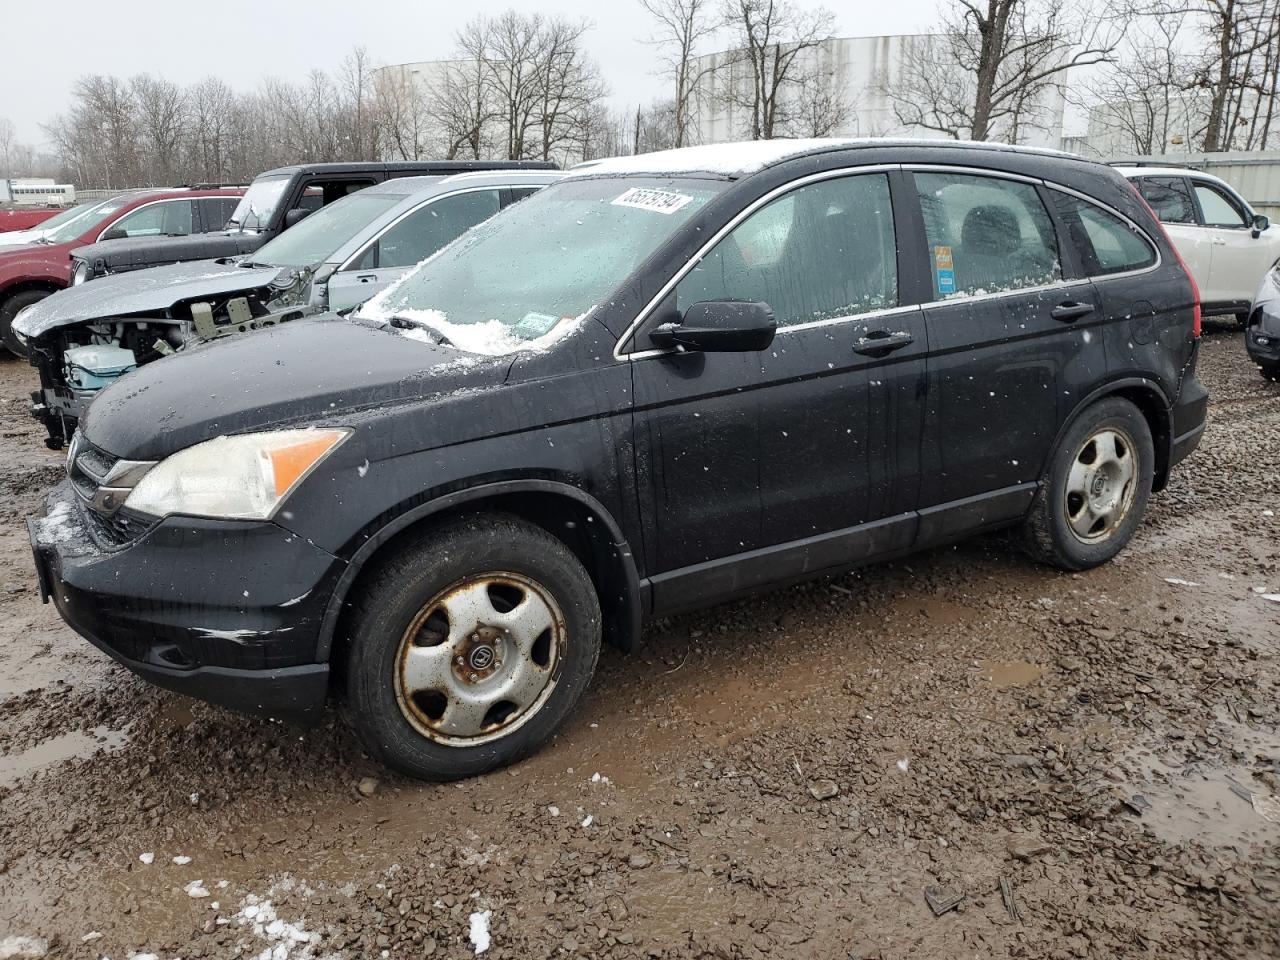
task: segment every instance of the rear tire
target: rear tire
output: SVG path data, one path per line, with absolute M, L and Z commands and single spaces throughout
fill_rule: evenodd
M 1091 568 L 1110 560 L 1130 541 L 1144 514 L 1154 475 L 1154 447 L 1148 423 L 1135 405 L 1117 396 L 1097 401 L 1076 417 L 1051 459 L 1023 528 L 1024 544 L 1034 558 L 1064 570 L 1077 571 Z
M 546 742 L 579 700 L 594 673 L 601 642 L 601 615 L 593 583 L 577 557 L 560 541 L 542 529 L 506 515 L 486 514 L 450 521 L 382 562 L 367 578 L 351 620 L 346 683 L 348 713 L 354 729 L 372 755 L 403 774 L 428 780 L 452 780 L 476 775 L 517 760 Z
M 12 323 L 18 312 L 50 295 L 52 291 L 42 290 L 29 290 L 13 294 L 0 303 L 0 341 L 10 352 L 19 357 L 24 358 L 28 357 L 28 351 L 18 340 L 12 330 Z

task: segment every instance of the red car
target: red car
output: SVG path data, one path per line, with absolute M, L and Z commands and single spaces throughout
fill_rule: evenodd
M 127 237 L 188 235 L 223 230 L 244 189 L 178 189 L 134 191 L 121 195 L 99 206 L 90 216 L 70 221 L 43 239 L 32 244 L 6 246 L 0 233 L 0 338 L 11 353 L 26 355 L 10 329 L 17 312 L 71 283 L 71 250 L 83 245 Z

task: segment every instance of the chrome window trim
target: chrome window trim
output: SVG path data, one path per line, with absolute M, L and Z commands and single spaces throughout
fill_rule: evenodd
M 344 261 L 333 273 L 340 273 L 349 270 L 351 264 L 361 257 L 390 230 L 411 215 L 439 201 L 452 196 L 485 191 L 492 191 L 498 194 L 499 208 L 497 212 L 501 213 L 501 189 L 516 185 L 509 184 L 499 185 L 478 185 L 434 195 L 405 211 L 384 227 Z M 406 269 L 404 266 L 389 269 Z M 413 264 L 407 269 L 413 269 Z M 370 269 L 383 269 L 379 267 Z
M 702 260 L 714 245 L 755 210 L 778 196 L 809 183 L 841 176 L 896 170 L 951 173 L 1002 179 L 1042 186 L 1080 199 L 1118 218 L 1136 231 L 1155 254 L 1155 263 L 1143 268 L 1091 277 L 1061 278 L 1051 283 L 983 294 L 957 296 L 860 314 L 826 319 L 778 328 L 779 336 L 790 330 L 800 330 L 905 312 L 916 309 L 927 310 L 958 303 L 970 303 L 1056 289 L 1067 289 L 1083 283 L 1139 276 L 1157 271 L 1164 263 L 1162 251 L 1144 227 L 1120 211 L 1090 195 L 1053 181 L 1004 171 L 950 164 L 900 163 L 848 167 L 807 176 L 783 185 L 760 198 L 742 211 L 711 238 L 646 305 L 615 343 L 612 356 L 617 360 L 639 360 L 681 352 L 680 348 L 652 349 L 621 353 L 620 349 L 685 275 Z
M 614 360 L 636 360 L 679 352 L 678 348 L 640 350 L 622 354 L 621 348 L 649 318 L 652 313 L 681 280 L 698 265 L 720 240 L 760 208 L 778 197 L 812 183 L 858 174 L 885 173 L 901 169 L 901 164 L 869 164 L 823 171 L 790 181 L 775 188 L 757 199 L 740 211 L 705 242 L 658 291 L 644 307 L 615 343 L 612 353 Z M 780 326 L 779 331 L 789 328 Z M 834 321 L 845 318 L 830 318 Z
M 169 197 L 146 202 L 125 212 L 100 231 L 94 242 L 101 242 L 103 236 L 120 222 L 138 212 L 149 207 L 161 204 L 176 202 L 191 202 L 199 198 L 187 197 Z M 194 222 L 195 212 L 193 207 L 192 212 Z

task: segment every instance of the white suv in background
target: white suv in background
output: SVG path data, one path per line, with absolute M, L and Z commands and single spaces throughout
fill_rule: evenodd
M 1271 230 L 1268 217 L 1256 213 L 1232 187 L 1217 177 L 1198 171 L 1182 168 L 1118 166 L 1119 171 L 1135 184 L 1166 229 L 1197 282 L 1206 316 L 1234 315 L 1243 322 L 1247 319 L 1258 284 L 1280 257 L 1280 230 Z

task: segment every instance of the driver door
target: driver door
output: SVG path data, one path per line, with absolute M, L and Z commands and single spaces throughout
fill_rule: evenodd
M 896 233 L 888 172 L 833 176 L 786 192 L 743 219 L 682 277 L 665 309 L 649 320 L 649 327 L 679 318 L 694 303 L 719 300 L 763 301 L 772 307 L 779 328 L 771 347 L 752 353 L 668 352 L 633 363 L 637 414 L 639 490 L 648 503 L 650 559 L 655 613 L 695 606 L 706 594 L 731 595 L 907 547 L 914 538 L 921 430 L 923 425 L 925 333 L 919 307 L 899 305 Z

